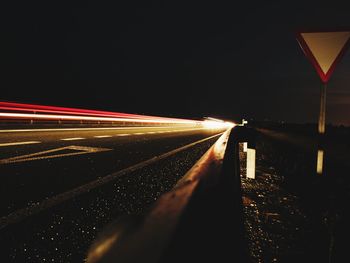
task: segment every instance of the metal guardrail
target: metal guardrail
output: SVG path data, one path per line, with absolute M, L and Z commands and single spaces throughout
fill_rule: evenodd
M 248 262 L 246 241 L 244 236 L 243 215 L 240 182 L 239 153 L 239 142 L 248 140 L 251 136 L 245 127 L 237 127 L 225 132 L 218 140 L 179 182 L 171 191 L 164 194 L 160 197 L 145 216 L 125 216 L 104 230 L 95 241 L 88 252 L 87 263 L 124 262 L 227 262 L 228 259 L 235 262 Z

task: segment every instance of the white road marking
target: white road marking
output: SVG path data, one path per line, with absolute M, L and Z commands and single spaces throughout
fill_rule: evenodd
M 133 135 L 142 135 L 146 133 L 144 133 L 133 133 Z
M 129 136 L 131 134 L 118 134 L 115 136 Z
M 85 139 L 86 138 L 78 137 L 75 137 L 71 138 L 66 138 L 60 139 L 66 141 L 81 140 Z
M 24 142 L 16 142 L 6 143 L 2 143 L 1 142 L 0 147 L 11 146 L 20 145 L 33 144 L 42 143 L 39 141 L 26 141 Z
M 96 138 L 104 138 L 113 137 L 110 135 L 101 135 L 97 136 L 93 136 Z
M 37 152 L 35 153 L 17 156 L 0 160 L 0 164 L 16 163 L 21 162 L 49 159 L 77 155 L 92 153 L 100 152 L 105 151 L 109 151 L 113 149 L 103 148 L 90 147 L 82 146 L 75 146 L 73 145 L 71 146 L 62 147 L 44 151 Z M 70 150 L 73 152 L 69 152 L 61 153 L 68 150 Z

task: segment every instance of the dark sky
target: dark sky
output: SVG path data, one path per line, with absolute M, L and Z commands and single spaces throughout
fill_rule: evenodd
M 318 1 L 235 1 L 135 1 L 122 1 L 14 1 L 2 8 L 1 21 L 1 50 L 0 54 L 1 80 L 1 100 L 117 111 L 123 112 L 182 117 L 195 117 L 208 116 L 230 118 L 247 118 L 281 120 L 292 122 L 316 122 L 318 117 L 320 80 L 310 63 L 306 60 L 295 38 L 294 31 L 301 28 L 336 28 L 350 25 L 349 10 L 345 1 L 341 4 L 331 1 L 324 5 Z M 350 52 L 346 54 L 331 79 L 327 96 L 327 122 L 350 125 Z

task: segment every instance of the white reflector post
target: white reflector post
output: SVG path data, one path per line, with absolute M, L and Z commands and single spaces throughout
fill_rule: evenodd
M 244 142 L 243 145 L 243 151 L 246 152 L 247 152 L 247 142 Z
M 318 150 L 317 157 L 317 174 L 322 175 L 323 171 L 323 167 L 324 151 L 322 150 Z
M 246 166 L 247 174 L 247 178 L 255 179 L 255 166 L 256 154 L 256 150 L 251 148 L 248 148 L 247 151 L 247 168 Z

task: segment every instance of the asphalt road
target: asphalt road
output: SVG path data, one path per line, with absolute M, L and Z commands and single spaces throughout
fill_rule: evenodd
M 169 127 L 158 128 L 106 129 L 80 129 L 0 132 L 0 166 L 1 182 L 0 201 L 1 205 L 0 228 L 0 242 L 2 246 L 0 257 L 5 262 L 83 262 L 87 251 L 94 239 L 105 226 L 126 214 L 141 214 L 163 193 L 171 189 L 176 183 L 195 163 L 218 138 L 223 130 L 203 129 L 189 129 Z
M 0 130 L 0 169 L 1 179 L 0 202 L 0 216 L 5 216 L 10 213 L 90 182 L 139 163 L 148 159 L 211 136 L 222 131 L 215 130 L 174 127 L 143 127 L 139 128 L 95 128 L 15 130 Z

